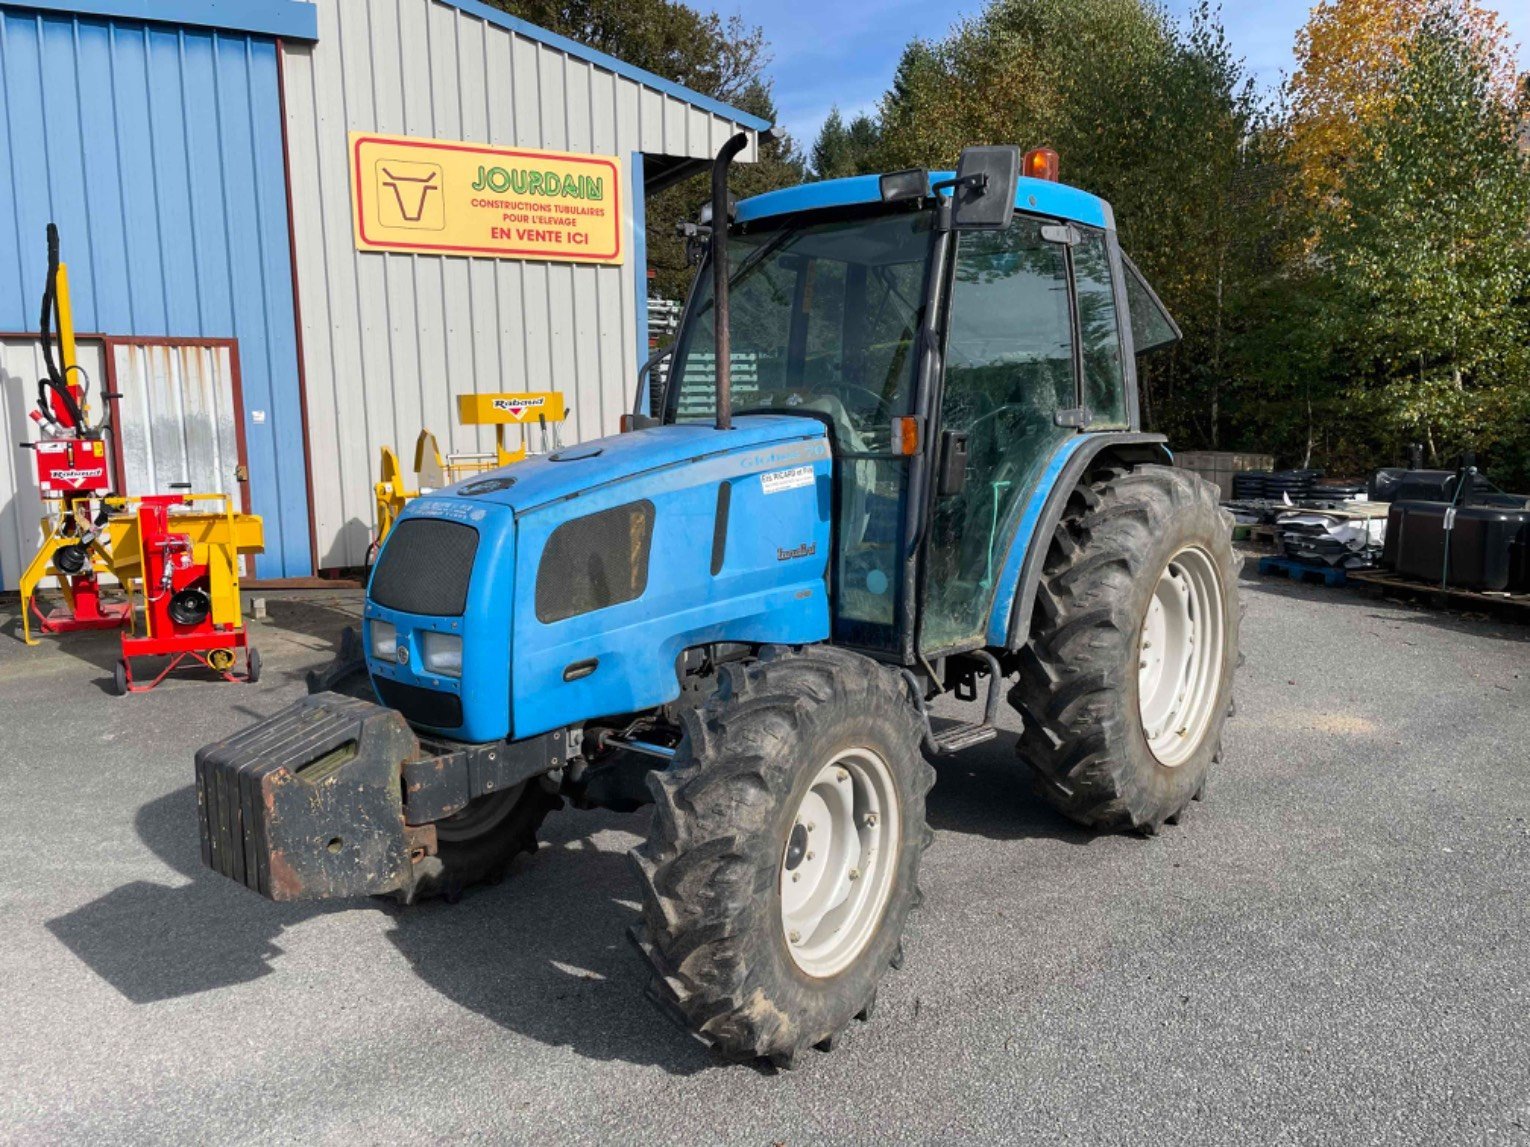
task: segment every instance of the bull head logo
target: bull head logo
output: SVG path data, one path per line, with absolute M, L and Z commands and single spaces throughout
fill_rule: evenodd
M 439 230 L 444 227 L 443 171 L 437 164 L 385 159 L 380 159 L 376 165 L 379 200 L 379 220 L 384 226 Z

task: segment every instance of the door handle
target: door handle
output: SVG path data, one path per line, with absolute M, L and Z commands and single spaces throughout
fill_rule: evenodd
M 969 453 L 969 435 L 967 431 L 948 429 L 942 432 L 940 457 L 937 481 L 937 495 L 941 497 L 953 496 L 961 492 L 965 484 Z

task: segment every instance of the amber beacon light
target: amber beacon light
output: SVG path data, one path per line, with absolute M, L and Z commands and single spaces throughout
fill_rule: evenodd
M 1059 154 L 1049 147 L 1034 148 L 1024 154 L 1022 168 L 1023 174 L 1027 177 L 1057 182 L 1059 178 Z

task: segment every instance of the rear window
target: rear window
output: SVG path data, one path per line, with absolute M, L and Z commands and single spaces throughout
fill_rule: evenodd
M 1182 336 L 1177 325 L 1135 264 L 1123 253 L 1122 257 L 1126 275 L 1126 286 L 1135 354 L 1142 354 L 1179 341 Z

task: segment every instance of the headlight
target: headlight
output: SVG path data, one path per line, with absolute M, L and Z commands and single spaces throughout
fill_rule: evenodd
M 371 638 L 371 654 L 376 658 L 391 661 L 395 660 L 397 648 L 397 632 L 394 624 L 381 621 L 373 621 L 370 628 Z
M 424 665 L 427 671 L 446 676 L 460 677 L 462 669 L 462 637 L 456 635 L 433 631 L 424 631 L 420 636 Z

